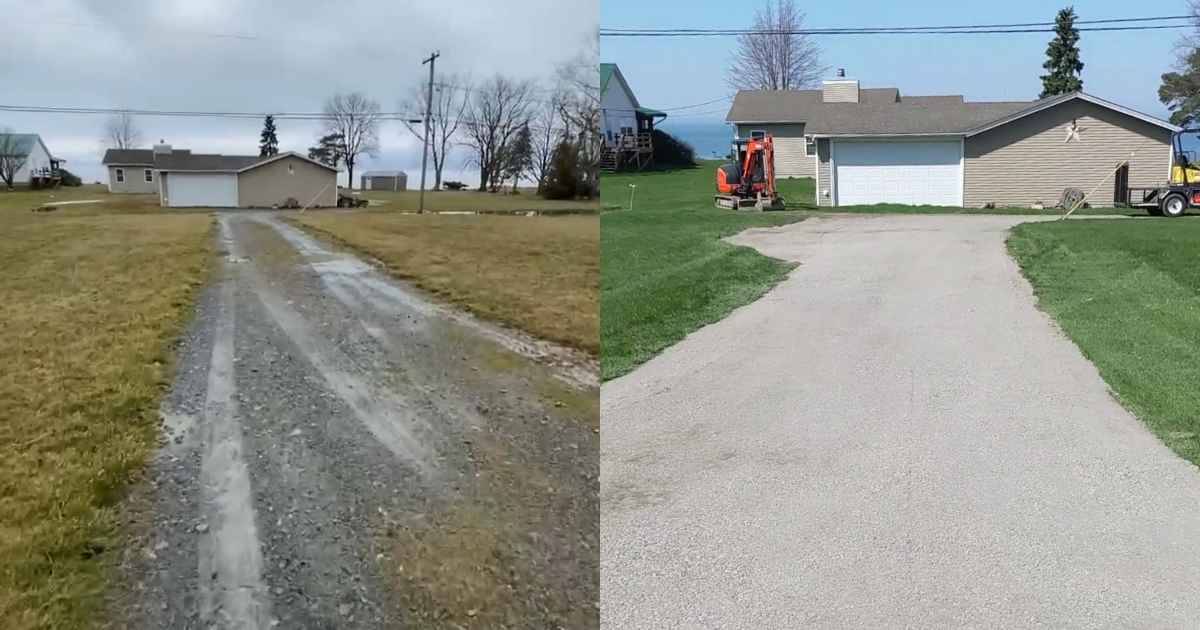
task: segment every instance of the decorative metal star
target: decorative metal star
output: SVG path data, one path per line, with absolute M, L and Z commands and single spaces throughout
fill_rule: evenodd
M 1066 137 L 1064 142 L 1069 144 L 1072 140 L 1081 141 L 1080 135 L 1083 130 L 1084 129 L 1079 127 L 1076 120 L 1072 120 L 1071 124 L 1066 130 Z

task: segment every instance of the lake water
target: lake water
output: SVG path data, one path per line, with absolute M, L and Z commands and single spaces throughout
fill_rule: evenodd
M 691 145 L 695 150 L 696 159 L 723 159 L 728 155 L 733 135 L 733 127 L 721 121 L 703 120 L 687 120 L 673 121 L 669 117 L 657 127 Z

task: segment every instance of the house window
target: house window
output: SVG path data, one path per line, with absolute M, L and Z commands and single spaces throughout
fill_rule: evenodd
M 621 127 L 621 134 L 624 135 L 633 135 L 634 131 L 634 129 L 635 128 L 626 126 L 627 127 Z
M 805 154 L 808 156 L 812 156 L 816 155 L 817 151 L 816 141 L 814 137 L 808 136 L 805 142 Z
M 115 171 L 116 183 L 124 183 L 125 179 L 124 169 L 118 167 Z
M 765 138 L 766 134 L 765 130 L 751 130 L 751 139 L 761 139 Z
M 153 173 L 152 169 L 144 169 L 144 181 L 147 183 L 153 183 L 154 179 L 153 178 Z

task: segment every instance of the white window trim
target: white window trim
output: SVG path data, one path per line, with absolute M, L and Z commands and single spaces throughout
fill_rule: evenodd
M 125 174 L 123 168 L 116 168 L 115 173 L 116 183 L 125 183 Z
M 144 169 L 143 174 L 144 183 L 154 183 L 155 179 L 154 180 L 153 169 Z
M 750 132 L 750 139 L 756 139 L 755 134 L 760 134 L 759 138 L 760 137 L 764 139 L 767 134 L 766 130 L 760 129 L 752 129 Z

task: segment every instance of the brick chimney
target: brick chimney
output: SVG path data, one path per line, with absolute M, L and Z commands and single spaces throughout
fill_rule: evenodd
M 822 91 L 823 101 L 827 103 L 835 103 L 839 102 L 850 103 L 859 103 L 859 82 L 854 79 L 845 79 L 845 69 L 839 68 L 835 79 L 824 80 L 822 83 Z

